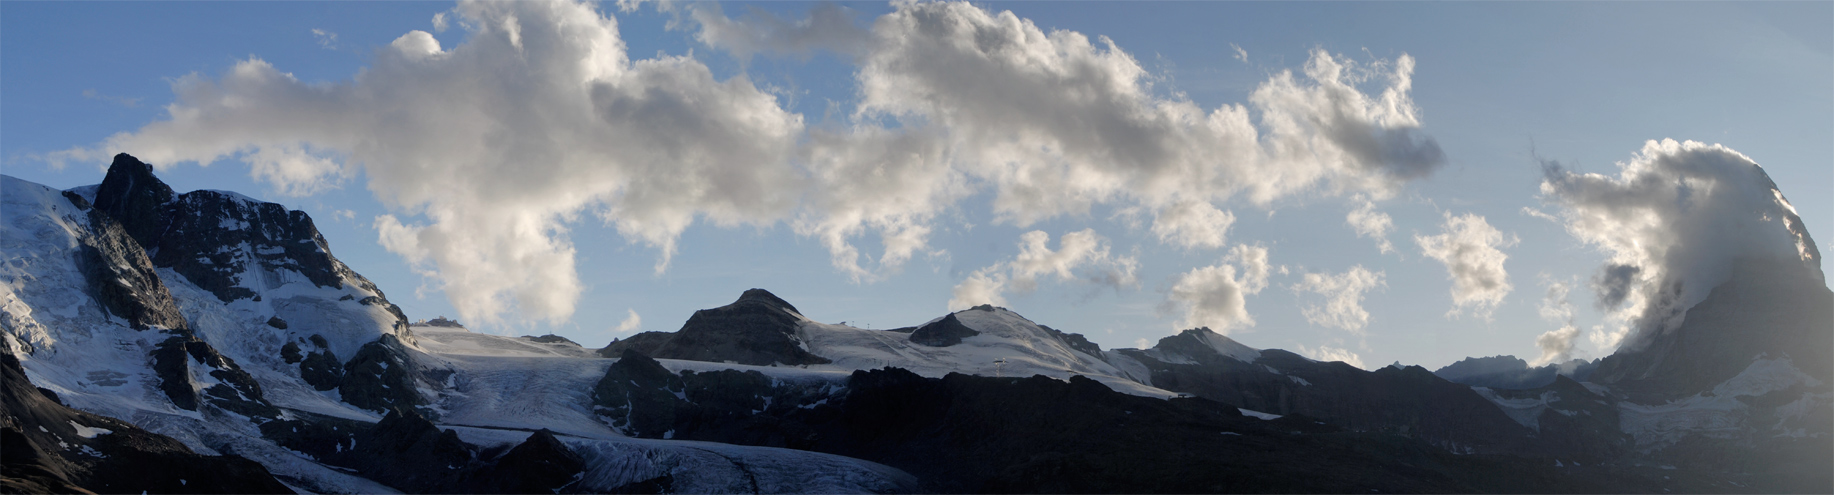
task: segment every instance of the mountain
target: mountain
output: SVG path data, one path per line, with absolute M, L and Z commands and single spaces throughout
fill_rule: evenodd
M 1551 364 L 1530 368 L 1525 360 L 1509 355 L 1487 357 L 1469 357 L 1434 371 L 1435 375 L 1452 382 L 1495 389 L 1526 389 L 1542 387 L 1554 382 L 1557 376 L 1564 376 L 1583 381 L 1588 379 L 1597 366 L 1597 360 L 1589 361 L 1573 359 L 1565 363 Z
M 1244 344 L 1207 328 L 1188 329 L 1144 349 L 1103 349 L 1079 334 L 1046 326 L 1004 308 L 983 305 L 888 331 L 817 322 L 764 288 L 747 290 L 729 304 L 693 313 L 676 332 L 644 332 L 594 350 L 557 336 L 511 337 L 474 333 L 453 320 L 411 321 L 381 290 L 338 260 L 307 214 L 226 191 L 172 191 L 145 162 L 120 154 L 100 184 L 61 191 L 0 175 L 0 333 L 5 343 L 0 485 L 6 491 L 124 491 L 378 493 L 1188 492 L 1255 491 L 1829 492 L 1834 454 L 1834 295 L 1802 261 L 1750 260 L 1675 323 L 1602 360 L 1535 367 L 1509 356 L 1466 359 L 1435 372 L 1405 365 L 1368 370 Z
M 305 490 L 318 493 L 430 492 L 641 491 L 909 492 L 916 486 L 907 473 L 868 462 L 820 454 L 742 446 L 714 447 L 626 438 L 593 418 L 586 396 L 592 383 L 561 380 L 561 376 L 600 376 L 608 363 L 567 342 L 478 336 L 455 326 L 414 327 L 377 287 L 336 259 L 307 214 L 218 190 L 176 193 L 156 177 L 151 166 L 119 154 L 101 184 L 62 191 L 0 175 L 0 254 L 0 323 L 8 355 L 17 359 L 31 393 L 7 389 L 8 413 L 36 408 L 53 395 L 81 416 L 12 416 L 6 427 L 26 432 L 26 442 L 8 442 L 6 485 L 24 491 L 54 490 L 125 491 L 119 477 L 135 473 L 136 486 L 195 493 Z M 177 458 L 196 468 L 135 470 L 87 459 L 80 447 L 157 467 Z M 115 431 L 95 442 L 71 440 L 84 427 Z M 224 483 L 201 483 L 188 477 L 214 468 Z M 74 418 L 75 425 L 34 423 L 33 417 Z M 128 438 L 147 452 L 110 446 Z M 417 332 L 450 337 L 445 341 L 421 338 Z

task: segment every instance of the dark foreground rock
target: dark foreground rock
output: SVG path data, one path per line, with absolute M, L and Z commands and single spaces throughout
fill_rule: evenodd
M 0 493 L 294 493 L 256 462 L 233 455 L 221 456 L 199 455 L 172 438 L 152 433 L 118 420 L 71 409 L 29 382 L 15 356 L 0 352 L 0 436 Z
M 842 387 L 785 384 L 739 372 L 672 374 L 644 356 L 628 352 L 599 385 L 598 400 L 631 415 L 632 435 L 794 448 L 836 454 L 882 463 L 917 475 L 931 492 L 1153 493 L 1280 492 L 1617 492 L 1685 485 L 1614 467 L 1558 467 L 1551 458 L 1452 454 L 1421 439 L 1392 433 L 1351 431 L 1304 415 L 1291 415 L 1270 421 L 1242 415 L 1237 408 L 1201 398 L 1163 400 L 1120 394 L 1081 376 L 1065 381 L 1040 376 L 1005 379 L 954 374 L 928 379 L 897 368 L 855 372 Z

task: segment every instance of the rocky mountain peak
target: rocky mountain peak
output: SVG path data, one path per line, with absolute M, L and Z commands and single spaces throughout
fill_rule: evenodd
M 154 175 L 153 167 L 125 153 L 116 155 L 96 193 L 93 204 L 99 210 L 120 222 L 129 235 L 143 246 L 152 248 L 166 227 L 166 209 L 176 196 L 173 190 Z
M 760 304 L 798 314 L 801 313 L 794 306 L 768 291 L 764 289 L 756 288 L 745 290 L 733 304 L 728 307 L 744 304 Z

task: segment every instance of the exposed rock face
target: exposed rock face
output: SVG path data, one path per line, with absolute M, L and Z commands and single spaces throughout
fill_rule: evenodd
M 271 476 L 259 463 L 235 456 L 206 456 L 197 454 L 174 439 L 146 431 L 125 422 L 71 409 L 30 384 L 18 360 L 9 353 L 0 353 L 0 439 L 0 492 L 18 493 L 294 493 Z
M 337 388 L 345 402 L 355 406 L 376 411 L 391 411 L 425 405 L 426 400 L 417 390 L 417 382 L 413 362 L 403 349 L 400 341 L 391 335 L 384 335 L 376 341 L 365 344 L 353 358 L 344 365 L 343 379 Z
M 1654 403 L 1708 391 L 1742 373 L 1757 357 L 1789 358 L 1802 372 L 1825 381 L 1834 376 L 1834 295 L 1819 279 L 1819 271 L 1808 272 L 1796 262 L 1747 260 L 1736 266 L 1732 280 L 1712 290 L 1708 297 L 1688 310 L 1682 323 L 1674 329 L 1656 329 L 1646 348 L 1624 349 L 1601 360 L 1592 380 L 1628 394 L 1633 400 Z
M 390 411 L 382 421 L 374 424 L 304 413 L 297 419 L 273 421 L 261 425 L 262 434 L 283 446 L 303 452 L 327 464 L 354 470 L 363 476 L 409 493 L 555 493 L 575 481 L 575 476 L 585 468 L 584 459 L 544 428 L 513 448 L 492 453 L 462 441 L 452 430 L 441 430 L 433 423 L 410 410 Z
M 380 290 L 332 256 L 327 243 L 305 212 L 287 210 L 283 205 L 256 201 L 233 193 L 205 190 L 178 194 L 153 175 L 153 167 L 125 154 L 118 154 L 96 193 L 95 210 L 119 222 L 121 229 L 151 256 L 151 266 L 170 268 L 226 302 L 258 296 L 246 284 L 264 284 L 289 277 L 282 273 L 296 273 L 317 286 L 338 288 L 347 280 L 380 296 Z M 380 298 L 375 304 L 385 305 L 398 317 L 397 328 L 405 329 L 407 320 L 397 307 Z
M 159 345 L 153 353 L 154 368 L 160 379 L 160 387 L 178 408 L 197 410 L 199 398 L 193 386 L 198 378 L 193 374 L 203 374 L 216 383 L 204 389 L 202 398 L 215 406 L 247 416 L 269 418 L 277 416 L 280 411 L 265 400 L 259 383 L 227 357 L 223 356 L 209 344 L 189 334 L 171 336 Z
M 88 211 L 90 231 L 80 238 L 81 245 L 78 263 L 96 301 L 111 313 L 126 320 L 137 330 L 155 326 L 175 330 L 186 330 L 188 326 L 144 251 L 120 224 L 97 208 Z
M 593 400 L 599 415 L 605 418 L 608 423 L 629 435 L 650 438 L 659 438 L 673 429 L 675 422 L 675 409 L 679 402 L 676 395 L 683 391 L 682 380 L 653 359 L 634 349 L 624 349 L 619 360 L 608 368 L 606 374 L 595 386 Z
M 1073 349 L 1086 354 L 1090 356 L 1099 358 L 1103 356 L 1103 352 L 1099 345 L 1088 340 L 1084 335 L 1077 333 L 1068 333 L 1057 330 L 1048 326 L 1040 325 L 1040 327 L 1052 333 L 1060 340 Z
M 981 333 L 962 324 L 952 313 L 939 320 L 920 326 L 911 332 L 910 339 L 913 343 L 935 347 L 945 347 L 958 344 L 965 338 L 978 335 Z
M 536 343 L 563 343 L 578 346 L 579 344 L 568 339 L 562 336 L 551 334 L 539 336 L 524 336 L 523 338 Z
M 344 382 L 345 371 L 344 366 L 334 352 L 327 347 L 327 342 L 321 336 L 314 334 L 304 342 L 314 347 L 311 351 L 298 361 L 302 379 L 319 391 L 338 389 Z M 297 348 L 299 341 L 287 343 Z
M 751 289 L 744 292 L 738 300 L 726 306 L 698 311 L 674 335 L 646 332 L 612 344 L 600 351 L 601 355 L 620 355 L 624 349 L 634 349 L 656 358 L 737 363 L 751 365 L 793 365 L 830 363 L 828 359 L 808 353 L 796 336 L 801 319 L 793 306 L 765 290 Z

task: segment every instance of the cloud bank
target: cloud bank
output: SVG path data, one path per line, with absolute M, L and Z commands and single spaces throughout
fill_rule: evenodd
M 1423 135 L 1411 92 L 1412 57 L 1360 62 L 1315 49 L 1301 71 L 1276 72 L 1244 102 L 1210 109 L 1154 89 L 1155 76 L 1109 39 L 1068 31 L 1045 31 L 1023 18 L 958 2 L 904 3 L 862 28 L 844 8 L 819 6 L 805 21 L 753 15 L 731 20 L 715 8 L 689 9 L 700 41 L 740 56 L 833 49 L 856 63 L 857 98 L 846 125 L 814 129 L 743 75 L 721 81 L 693 56 L 630 57 L 613 18 L 582 2 L 467 2 L 434 19 L 435 29 L 454 26 L 468 31 L 465 41 L 448 49 L 424 31 L 410 31 L 376 53 L 369 67 L 348 81 L 308 84 L 258 58 L 248 58 L 215 79 L 195 74 L 177 79 L 168 118 L 51 159 L 99 162 L 126 151 L 158 166 L 238 160 L 282 195 L 312 195 L 360 176 L 392 212 L 374 220 L 380 243 L 415 266 L 468 320 L 482 323 L 568 320 L 582 291 L 569 232 L 595 220 L 657 251 L 656 272 L 666 271 L 681 233 L 696 222 L 724 226 L 785 224 L 821 242 L 837 270 L 863 283 L 883 278 L 929 248 L 936 217 L 972 195 L 988 190 L 997 221 L 1020 226 L 1105 205 L 1155 212 L 1154 232 L 1164 243 L 1194 249 L 1222 249 L 1234 214 L 1214 206 L 1238 197 L 1261 207 L 1299 192 L 1390 198 L 1400 185 L 1444 166 L 1438 143 Z M 1025 261 L 1016 258 L 1003 272 L 977 271 L 957 289 L 957 297 L 996 301 L 1007 282 L 1022 290 Z M 875 235 L 884 251 L 866 254 L 854 243 Z M 1111 285 L 1131 284 L 1132 270 L 1115 268 Z
M 1569 233 L 1609 256 L 1593 279 L 1600 307 L 1613 311 L 1617 329 L 1596 331 L 1590 338 L 1607 350 L 1621 345 L 1639 349 L 1652 337 L 1676 327 L 1686 310 L 1703 299 L 1712 288 L 1728 280 L 1738 263 L 1753 261 L 1797 266 L 1819 281 L 1821 255 L 1790 203 L 1759 165 L 1749 157 L 1720 145 L 1665 140 L 1648 142 L 1629 161 L 1619 163 L 1617 176 L 1573 171 L 1554 161 L 1543 162 L 1544 174 L 1541 190 L 1545 201 L 1557 207 Z

